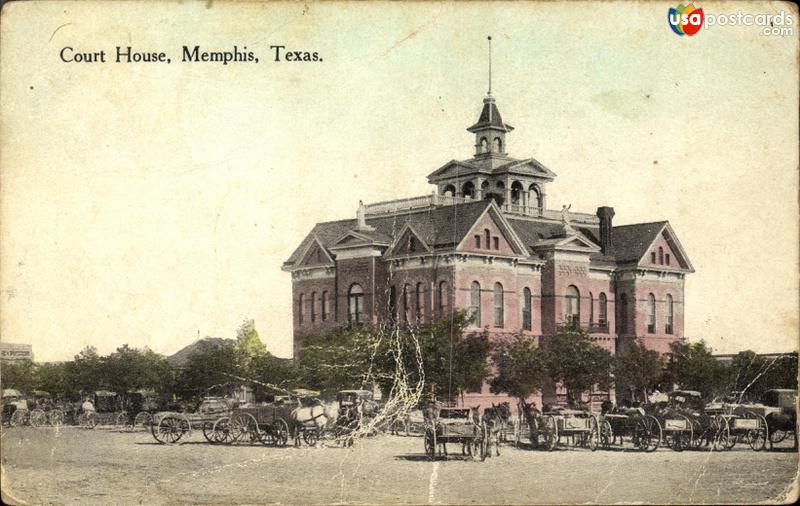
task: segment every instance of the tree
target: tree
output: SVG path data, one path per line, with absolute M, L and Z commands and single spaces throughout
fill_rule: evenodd
M 236 366 L 235 352 L 232 346 L 222 346 L 206 345 L 190 357 L 187 365 L 178 375 L 176 390 L 179 395 L 184 398 L 201 397 L 211 386 L 224 385 L 234 381 L 230 375 L 239 375 L 239 371 Z
M 11 362 L 4 362 L 0 368 L 0 382 L 3 388 L 11 388 L 19 390 L 23 392 L 29 392 L 36 388 L 37 364 L 28 359 Z
M 595 385 L 608 389 L 612 381 L 613 358 L 611 354 L 590 340 L 586 334 L 578 330 L 567 330 L 556 335 L 547 342 L 544 347 L 546 364 L 552 380 L 561 383 L 566 389 L 568 399 L 578 399 L 582 393 L 589 390 Z
M 733 391 L 738 392 L 743 399 L 756 400 L 760 399 L 765 391 L 774 388 L 797 388 L 797 353 L 787 354 L 772 358 L 763 357 L 750 350 L 746 350 L 738 353 L 732 360 L 729 369 L 729 388 Z
M 726 366 L 713 357 L 711 349 L 702 341 L 691 343 L 676 341 L 670 345 L 670 351 L 664 379 L 667 384 L 676 384 L 682 389 L 699 391 L 707 399 L 724 395 L 729 392 L 729 372 Z
M 657 351 L 648 349 L 643 345 L 637 342 L 632 342 L 627 352 L 623 355 L 616 357 L 615 378 L 617 386 L 628 390 L 633 393 L 634 401 L 640 392 L 647 400 L 648 392 L 657 386 L 665 368 L 666 363 L 662 356 Z
M 108 388 L 119 393 L 143 389 L 160 391 L 171 390 L 173 371 L 165 357 L 154 353 L 151 349 L 140 350 L 132 348 L 125 344 L 113 353 L 103 359 L 104 383 Z
M 72 362 L 67 363 L 66 370 L 66 381 L 69 386 L 69 390 L 74 394 L 82 392 L 91 392 L 103 388 L 107 388 L 103 362 L 95 347 L 91 346 L 87 346 L 76 356 Z
M 491 358 L 496 372 L 490 383 L 491 393 L 505 393 L 522 401 L 541 389 L 550 381 L 544 352 L 532 338 L 521 335 L 517 335 L 511 339 L 498 343 L 493 350 Z
M 251 368 L 253 360 L 266 355 L 267 351 L 266 346 L 263 344 L 255 327 L 254 320 L 245 320 L 237 331 L 236 343 L 234 346 L 234 353 L 237 367 L 240 373 L 246 377 L 250 377 L 252 373 Z

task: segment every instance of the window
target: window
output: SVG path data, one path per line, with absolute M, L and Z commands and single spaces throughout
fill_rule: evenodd
M 315 252 L 317 262 L 320 263 L 322 262 L 321 251 L 318 247 Z
M 489 228 L 484 230 L 485 242 L 486 247 L 488 250 L 491 246 L 490 247 L 491 241 L 490 243 L 491 237 Z
M 454 185 L 448 185 L 446 186 L 445 186 L 443 191 L 443 195 L 450 197 L 454 197 L 456 193 L 456 189 Z
M 594 300 L 592 292 L 589 292 L 589 322 L 591 326 L 594 322 Z
M 474 198 L 475 192 L 475 188 L 474 184 L 470 181 L 469 181 L 462 186 L 462 192 L 463 196 L 470 199 Z
M 522 322 L 523 330 L 528 330 L 529 332 L 532 328 L 532 301 L 531 292 L 529 288 L 525 287 L 523 291 L 522 312 Z
M 417 283 L 415 291 L 415 316 L 417 323 L 422 323 L 424 319 L 424 290 L 422 282 Z
M 670 265 L 670 254 L 667 253 L 665 256 L 665 261 L 666 265 Z
M 569 285 L 567 289 L 565 297 L 564 316 L 564 321 L 568 326 L 576 328 L 579 326 L 580 320 L 580 295 L 578 289 L 573 285 Z
M 405 284 L 403 288 L 402 299 L 403 297 L 403 323 L 409 323 L 409 313 L 410 309 L 409 298 L 409 285 Z
M 607 298 L 605 293 L 601 292 L 599 299 L 599 309 L 598 322 L 601 326 L 607 324 Z
M 300 294 L 298 300 L 298 319 L 300 324 L 302 324 L 304 320 L 304 302 L 305 302 L 304 298 L 304 294 Z
M 480 235 L 476 235 L 474 236 L 475 242 L 475 247 L 479 249 L 481 248 L 481 237 Z
M 654 251 L 652 252 L 651 253 L 651 263 L 655 264 L 656 262 L 656 252 Z
M 502 139 L 499 137 L 495 137 L 493 142 L 494 152 L 501 153 L 502 153 Z
M 499 238 L 497 237 L 493 237 L 493 242 L 494 248 L 495 250 L 499 250 Z
M 655 333 L 656 323 L 655 306 L 656 304 L 655 297 L 651 292 L 648 296 L 647 307 L 647 333 Z
M 618 301 L 617 307 L 618 311 L 616 322 L 617 322 L 618 333 L 627 333 L 628 329 L 628 303 L 627 294 L 624 293 L 619 296 Z
M 499 283 L 495 283 L 494 288 L 494 326 L 502 328 L 504 325 L 504 300 L 503 286 Z
M 660 247 L 658 249 L 658 254 L 659 264 L 664 264 L 664 254 L 663 249 L 664 248 Z
M 364 303 L 364 293 L 359 284 L 353 284 L 350 288 L 348 296 L 349 319 L 350 323 L 360 323 L 363 321 Z
M 398 314 L 397 309 L 397 303 L 396 288 L 394 285 L 390 287 L 389 300 L 389 306 L 390 318 L 392 322 L 396 322 Z
M 665 308 L 666 317 L 665 334 L 673 334 L 673 319 L 674 315 L 673 310 L 673 297 L 668 293 L 666 297 Z
M 482 137 L 480 140 L 480 153 L 486 153 L 488 150 L 488 141 L 486 137 Z
M 311 318 L 311 322 L 314 323 L 316 320 L 316 292 L 312 292 L 311 295 L 310 314 Z
M 476 327 L 481 327 L 481 308 L 480 285 L 477 281 L 473 281 L 470 290 L 470 302 L 469 317 L 471 326 Z
M 410 235 L 409 240 L 408 247 L 409 253 L 413 253 L 416 252 L 416 241 L 414 237 Z
M 448 289 L 448 285 L 446 281 L 440 281 L 438 288 L 438 303 L 439 317 L 441 318 L 445 317 L 448 313 L 449 294 Z
M 328 293 L 327 291 L 323 291 L 321 297 L 321 313 L 322 321 L 327 321 L 329 313 L 329 308 L 328 306 L 329 302 Z

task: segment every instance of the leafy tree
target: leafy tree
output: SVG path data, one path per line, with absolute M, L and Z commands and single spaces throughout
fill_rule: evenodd
M 612 381 L 613 355 L 590 340 L 586 334 L 578 330 L 568 330 L 560 333 L 548 340 L 544 346 L 547 368 L 553 381 L 561 383 L 567 391 L 567 399 L 578 399 L 582 393 L 591 389 L 596 384 L 603 388 L 609 388 Z
M 782 355 L 774 359 L 761 356 L 750 350 L 746 350 L 738 353 L 732 360 L 729 369 L 729 388 L 741 395 L 742 399 L 753 400 L 759 400 L 765 391 L 774 388 L 797 388 L 797 353 Z
M 72 362 L 67 363 L 66 370 L 66 380 L 72 393 L 76 394 L 80 392 L 89 392 L 104 388 L 107 388 L 103 361 L 97 352 L 96 348 L 92 346 L 87 346 L 76 356 Z
M 702 341 L 690 343 L 679 341 L 672 342 L 664 379 L 668 385 L 677 384 L 681 389 L 694 390 L 701 392 L 705 398 L 709 399 L 717 396 L 726 395 L 729 391 L 729 371 L 725 365 L 713 357 L 711 349 Z
M 103 366 L 105 379 L 104 384 L 110 389 L 119 393 L 143 389 L 161 391 L 170 390 L 172 383 L 172 369 L 165 357 L 154 353 L 151 349 L 140 350 L 132 348 L 125 344 L 107 357 L 103 358 Z
M 661 354 L 654 350 L 650 350 L 638 342 L 632 342 L 627 352 L 616 358 L 615 377 L 617 386 L 633 393 L 635 399 L 640 392 L 646 400 L 649 391 L 656 387 L 663 373 L 666 363 Z
M 252 373 L 251 367 L 254 360 L 267 355 L 267 347 L 263 344 L 255 327 L 254 320 L 245 320 L 237 331 L 237 339 L 234 348 L 234 353 L 238 371 L 245 377 L 250 377 Z
M 187 366 L 179 372 L 176 387 L 176 393 L 184 398 L 189 398 L 201 396 L 212 386 L 228 384 L 233 381 L 230 375 L 240 375 L 236 365 L 236 359 L 234 350 L 232 346 L 222 346 L 206 345 L 189 358 Z
M 0 368 L 0 384 L 2 384 L 2 388 L 11 388 L 19 390 L 22 392 L 29 392 L 36 387 L 36 378 L 38 367 L 33 361 L 27 359 L 13 362 L 4 362 Z
M 549 376 L 545 354 L 533 339 L 522 335 L 518 335 L 511 339 L 498 343 L 493 350 L 491 357 L 496 373 L 491 379 L 490 388 L 492 393 L 505 393 L 520 400 L 524 400 L 534 393 L 541 390 L 543 386 L 549 383 Z

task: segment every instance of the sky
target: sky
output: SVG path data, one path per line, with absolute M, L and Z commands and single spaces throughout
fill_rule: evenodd
M 372 202 L 431 193 L 426 176 L 449 160 L 471 158 L 474 139 L 464 129 L 477 120 L 487 88 L 487 35 L 493 35 L 493 92 L 504 121 L 516 127 L 506 140 L 511 157 L 534 157 L 558 175 L 548 190 L 548 207 L 593 213 L 599 205 L 615 207 L 615 225 L 668 219 L 697 271 L 686 279 L 686 337 L 705 340 L 717 353 L 795 351 L 798 345 L 798 24 L 796 8 L 784 3 L 702 3 L 705 13 L 786 13 L 794 17 L 794 36 L 764 36 L 756 26 L 712 26 L 691 37 L 676 35 L 668 26 L 665 2 L 347 3 L 31 3 L 5 4 L 0 37 L 0 340 L 32 344 L 36 360 L 67 360 L 89 344 L 106 354 L 125 343 L 170 355 L 202 335 L 233 338 L 242 320 L 251 319 L 271 353 L 291 355 L 291 278 L 279 268 L 316 222 L 355 217 L 358 201 Z M 212 51 L 252 50 L 260 63 L 181 63 L 182 45 Z M 113 64 L 115 46 L 168 53 L 172 63 Z M 108 63 L 63 63 L 58 56 L 64 46 L 87 52 L 105 50 Z M 270 45 L 285 45 L 287 50 L 319 52 L 319 62 L 274 62 Z

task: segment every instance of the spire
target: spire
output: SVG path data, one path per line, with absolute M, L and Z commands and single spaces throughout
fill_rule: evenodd
M 492 49 L 491 45 L 492 37 L 488 35 L 488 91 L 486 96 L 483 100 L 483 107 L 478 122 L 466 129 L 476 135 L 476 157 L 497 156 L 506 157 L 505 134 L 513 130 L 511 126 L 503 122 L 492 93 Z
M 489 80 L 488 95 L 491 96 L 492 74 L 491 55 L 492 57 L 491 43 L 492 37 L 488 35 L 489 65 Z

